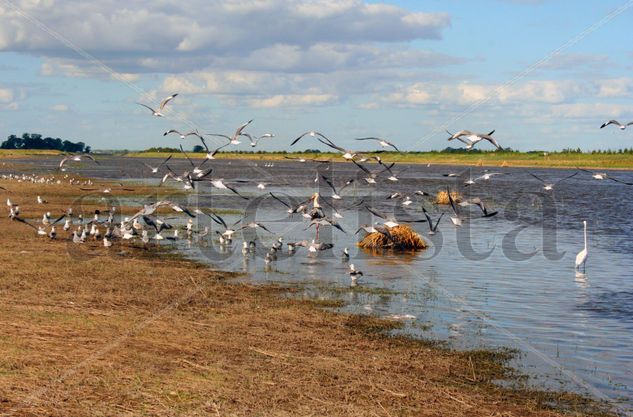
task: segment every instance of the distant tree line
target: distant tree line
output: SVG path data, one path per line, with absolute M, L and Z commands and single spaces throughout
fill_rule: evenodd
M 0 145 L 0 149 L 31 149 L 54 150 L 75 153 L 88 153 L 91 151 L 91 147 L 82 142 L 72 142 L 68 140 L 63 140 L 59 138 L 44 137 L 40 134 L 36 133 L 23 133 L 21 137 L 15 135 L 11 135 Z

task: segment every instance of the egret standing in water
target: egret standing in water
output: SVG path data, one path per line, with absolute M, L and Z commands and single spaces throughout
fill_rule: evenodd
M 576 257 L 575 264 L 576 271 L 579 271 L 580 266 L 582 265 L 583 269 L 583 274 L 586 270 L 586 261 L 588 256 L 587 241 L 587 222 L 583 220 L 584 230 L 584 249 L 578 253 Z

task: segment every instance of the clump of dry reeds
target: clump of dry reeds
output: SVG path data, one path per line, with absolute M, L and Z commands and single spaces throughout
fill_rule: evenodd
M 445 190 L 438 192 L 435 199 L 435 204 L 446 205 L 450 204 L 448 196 L 448 192 Z M 455 191 L 451 191 L 451 196 L 454 202 L 458 203 L 462 201 L 462 195 Z
M 426 249 L 428 245 L 409 225 L 400 225 L 389 229 L 390 238 L 379 232 L 374 232 L 366 235 L 357 245 L 362 248 L 369 249 L 389 248 L 398 249 Z

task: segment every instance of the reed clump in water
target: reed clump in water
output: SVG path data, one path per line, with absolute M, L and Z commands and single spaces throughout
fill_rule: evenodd
M 374 232 L 366 235 L 357 245 L 362 248 L 367 249 L 392 248 L 395 249 L 413 249 L 417 250 L 424 249 L 428 247 L 427 243 L 408 225 L 399 225 L 388 230 L 392 238 L 389 238 L 383 234 L 378 232 Z
M 450 204 L 450 202 L 448 196 L 448 192 L 444 190 L 445 191 L 439 191 L 437 194 L 434 202 L 435 204 L 446 205 Z M 451 191 L 451 196 L 454 202 L 458 203 L 462 201 L 462 197 L 461 194 L 455 191 Z

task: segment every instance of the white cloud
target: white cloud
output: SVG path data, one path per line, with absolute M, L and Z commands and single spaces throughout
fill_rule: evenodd
M 585 118 L 601 118 L 606 119 L 619 117 L 625 115 L 633 115 L 633 105 L 626 105 L 606 103 L 574 103 L 572 104 L 553 105 L 551 109 L 553 115 L 559 117 L 580 119 Z
M 40 1 L 22 0 L 15 2 L 17 6 L 79 47 L 87 51 L 122 73 L 191 71 L 215 65 L 216 61 L 235 60 L 282 44 L 305 52 L 317 44 L 339 44 L 352 48 L 356 45 L 406 42 L 419 39 L 439 39 L 450 23 L 450 17 L 444 13 L 417 13 L 398 7 L 381 4 L 367 4 L 360 0 L 255 0 L 249 1 L 193 0 L 183 4 L 175 0 L 150 3 L 113 0 L 80 3 L 61 0 L 46 0 Z M 42 30 L 26 30 L 33 25 L 9 8 L 0 8 L 0 50 L 32 53 L 43 57 L 61 59 L 72 65 L 83 66 L 86 62 L 76 61 L 76 53 Z
M 276 95 L 271 97 L 250 99 L 248 103 L 251 107 L 266 108 L 288 107 L 301 106 L 305 105 L 310 106 L 329 104 L 337 100 L 336 96 L 328 94 L 307 94 L 305 95 Z
M 14 96 L 13 90 L 5 88 L 0 88 L 0 102 L 7 103 L 7 102 L 11 102 L 13 100 Z
M 70 109 L 69 108 L 66 104 L 54 104 L 51 108 L 52 111 L 61 112 L 66 112 Z
M 633 79 L 624 77 L 615 79 L 602 80 L 597 83 L 599 88 L 598 97 L 630 97 L 633 93 Z

